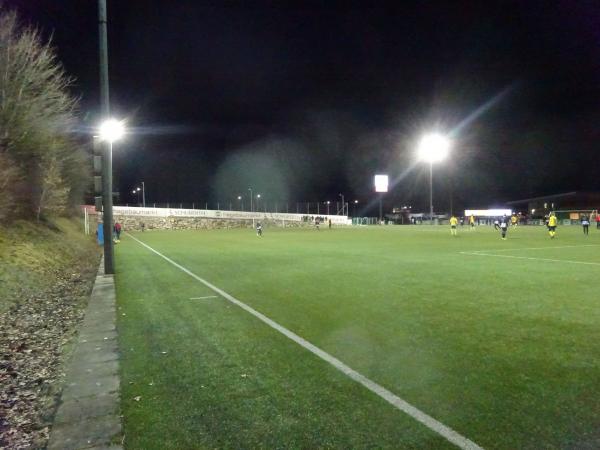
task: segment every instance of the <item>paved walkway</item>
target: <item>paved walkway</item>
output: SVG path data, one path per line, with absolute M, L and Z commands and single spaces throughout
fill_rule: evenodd
M 106 449 L 121 450 L 121 424 L 119 408 L 119 361 L 116 323 L 114 279 L 112 275 L 104 275 L 102 260 L 71 362 L 68 367 L 67 376 L 60 403 L 55 419 L 47 450 Z

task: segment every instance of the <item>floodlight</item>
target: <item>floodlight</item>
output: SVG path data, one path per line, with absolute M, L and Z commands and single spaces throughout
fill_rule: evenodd
M 449 152 L 450 146 L 450 140 L 439 134 L 435 133 L 423 136 L 418 147 L 418 155 L 420 160 L 432 163 L 440 161 L 446 158 Z
M 243 198 L 240 196 L 238 196 L 237 199 L 240 200 Z
M 124 127 L 122 122 L 115 119 L 108 119 L 101 124 L 99 130 L 99 135 L 101 140 L 107 141 L 111 143 L 118 140 L 122 138 L 124 134 Z
M 374 181 L 375 187 L 375 191 L 383 193 L 388 192 L 389 179 L 388 175 L 375 175 Z

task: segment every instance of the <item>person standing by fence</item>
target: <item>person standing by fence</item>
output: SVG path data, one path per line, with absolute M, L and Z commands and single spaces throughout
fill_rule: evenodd
M 118 222 L 117 221 L 114 225 L 114 231 L 115 237 L 117 242 L 120 242 L 120 238 L 122 227 L 120 223 Z

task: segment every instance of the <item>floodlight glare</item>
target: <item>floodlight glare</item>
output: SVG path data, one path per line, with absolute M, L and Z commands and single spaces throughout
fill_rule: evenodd
M 100 125 L 99 132 L 100 138 L 105 141 L 114 142 L 122 138 L 124 134 L 124 127 L 122 122 L 115 119 L 110 119 L 105 121 Z
M 449 152 L 450 147 L 450 143 L 449 139 L 439 134 L 427 134 L 421 140 L 418 149 L 418 155 L 420 160 L 432 163 L 440 161 L 446 158 Z
M 375 191 L 377 192 L 384 193 L 388 192 L 389 180 L 389 176 L 387 175 L 375 175 L 374 179 Z

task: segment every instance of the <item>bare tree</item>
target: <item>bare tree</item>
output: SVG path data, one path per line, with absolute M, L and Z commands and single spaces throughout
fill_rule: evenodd
M 21 27 L 15 12 L 3 12 L 0 6 L 0 174 L 10 174 L 12 181 L 4 181 L 0 188 L 7 209 L 12 209 L 12 214 L 18 214 L 16 204 L 22 206 L 21 210 L 37 214 L 59 214 L 65 212 L 67 200 L 76 201 L 69 196 L 71 185 L 82 185 L 86 171 L 75 170 L 73 165 L 84 161 L 76 145 L 69 136 L 69 132 L 75 122 L 76 99 L 68 92 L 73 80 L 67 76 L 50 43 L 43 40 L 38 30 L 28 27 Z M 28 189 L 24 198 L 18 188 L 18 181 L 25 175 Z

